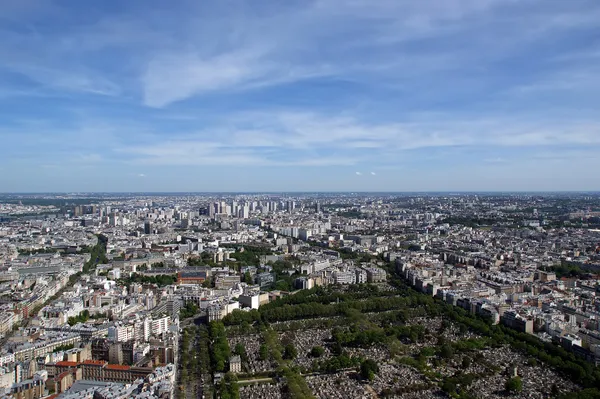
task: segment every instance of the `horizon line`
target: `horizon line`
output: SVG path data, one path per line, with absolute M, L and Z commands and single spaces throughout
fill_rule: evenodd
M 300 190 L 296 191 L 292 190 L 239 191 L 229 190 L 222 190 L 220 191 L 54 191 L 56 192 L 46 191 L 0 192 L 0 196 L 9 195 L 40 195 L 44 194 L 53 195 L 71 195 L 94 194 L 199 194 L 286 194 L 290 193 L 305 194 L 412 194 L 431 193 L 454 194 L 466 194 L 511 193 L 525 194 L 544 193 L 548 194 L 557 193 L 575 193 L 580 194 L 584 193 L 595 194 L 600 194 L 600 190 L 439 190 L 418 190 L 396 191 L 380 191 L 376 190 L 370 191 L 346 190 L 319 191 L 317 190 Z

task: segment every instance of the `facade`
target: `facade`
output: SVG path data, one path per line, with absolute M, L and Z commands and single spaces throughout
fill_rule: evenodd
M 384 282 L 385 282 L 387 278 L 387 274 L 386 271 L 380 268 L 374 267 L 367 267 L 365 269 L 367 276 L 367 280 L 369 283 Z
M 128 325 L 126 326 L 119 326 L 109 327 L 108 332 L 108 339 L 114 342 L 124 342 L 132 340 L 135 338 L 135 329 L 133 325 Z
M 267 287 L 275 283 L 275 273 L 265 272 L 264 273 L 260 273 L 256 275 L 255 280 L 258 285 L 262 288 Z
M 216 276 L 215 283 L 215 288 L 220 289 L 224 289 L 231 288 L 237 284 L 239 284 L 241 280 L 239 275 L 224 275 L 220 274 Z
M 257 309 L 258 309 L 260 305 L 260 301 L 259 294 L 257 293 L 253 295 L 240 295 L 238 299 L 241 305 L 246 308 Z
M 529 333 L 533 334 L 533 320 L 527 319 L 520 315 L 514 310 L 509 310 L 504 313 L 501 317 L 501 322 L 505 325 L 518 331 Z
M 241 366 L 241 360 L 240 356 L 231 356 L 229 363 L 229 371 L 233 373 L 239 373 L 242 371 Z
M 207 273 L 204 271 L 197 272 L 179 272 L 177 276 L 177 284 L 202 284 L 207 278 Z
M 355 284 L 356 280 L 356 275 L 355 271 L 351 270 L 336 270 L 333 274 L 333 279 L 335 284 L 339 284 L 343 285 L 350 284 Z

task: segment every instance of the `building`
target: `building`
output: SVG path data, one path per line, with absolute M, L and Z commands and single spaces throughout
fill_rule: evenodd
M 208 322 L 219 320 L 221 319 L 221 306 L 218 304 L 212 304 L 207 307 L 207 312 Z
M 120 365 L 124 363 L 123 344 L 119 342 L 115 343 L 114 343 L 109 346 L 109 353 L 108 360 L 109 358 L 109 363 L 113 364 L 117 364 Z
M 160 335 L 169 331 L 169 328 L 171 324 L 171 318 L 167 316 L 165 317 L 164 317 L 152 320 L 151 325 L 152 330 L 152 334 L 156 335 Z
M 501 317 L 501 323 L 520 332 L 533 333 L 533 320 L 527 319 L 520 315 L 514 310 L 507 310 Z
M 356 284 L 363 284 L 367 282 L 368 280 L 367 275 L 368 275 L 366 271 L 360 268 L 357 268 L 355 271 L 356 278 L 355 281 Z
M 241 305 L 246 308 L 257 309 L 259 308 L 260 304 L 260 298 L 258 293 L 254 294 L 244 295 L 240 295 L 238 299 Z
M 229 363 L 229 371 L 233 373 L 239 373 L 242 371 L 241 366 L 241 360 L 240 356 L 231 356 Z
M 11 391 L 12 397 L 16 399 L 30 399 L 39 398 L 44 396 L 45 386 L 45 381 L 38 379 L 28 379 L 15 384 L 12 386 Z
M 129 325 L 127 326 L 119 326 L 109 327 L 108 332 L 108 339 L 114 342 L 123 342 L 133 340 L 135 337 L 135 329 L 133 325 Z
M 372 283 L 381 282 L 385 282 L 387 278 L 387 274 L 386 271 L 380 268 L 374 267 L 367 267 L 363 269 L 366 271 L 367 277 L 367 282 Z
M 265 272 L 256 275 L 255 280 L 256 284 L 257 284 L 262 288 L 267 287 L 275 283 L 275 273 Z
M 314 287 L 314 279 L 307 277 L 298 277 L 294 282 L 294 287 L 297 289 L 310 289 Z
M 240 283 L 240 276 L 238 275 L 230 275 L 218 274 L 215 279 L 215 288 L 220 289 L 226 289 L 234 287 L 235 285 Z
M 191 272 L 180 272 L 176 275 L 178 276 L 177 280 L 177 284 L 181 285 L 182 284 L 202 284 L 207 278 L 207 271 L 193 271 Z
M 343 285 L 348 284 L 355 284 L 356 280 L 356 274 L 354 270 L 336 270 L 333 274 L 333 279 L 335 284 L 339 284 Z
M 144 233 L 148 235 L 153 234 L 153 229 L 152 222 L 148 220 L 144 222 Z
M 153 372 L 153 369 L 149 367 L 133 367 L 125 365 L 109 364 L 105 361 L 99 360 L 89 360 L 80 363 L 72 362 L 59 362 L 54 365 L 54 374 L 58 377 L 67 372 L 73 373 L 74 379 L 79 379 L 109 382 L 115 382 L 129 384 L 140 378 L 145 378 Z
M 82 379 L 82 373 L 81 369 L 78 368 L 74 369 L 68 370 L 61 373 L 52 380 L 54 384 L 54 391 L 56 394 L 60 394 L 66 391 L 73 385 L 75 381 Z

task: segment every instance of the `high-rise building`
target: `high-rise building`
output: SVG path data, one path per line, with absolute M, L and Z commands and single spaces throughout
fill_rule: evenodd
M 290 200 L 291 201 L 287 201 L 286 206 L 288 214 L 289 213 L 293 213 L 295 208 L 295 202 Z
M 147 234 L 152 234 L 152 225 L 151 221 L 147 220 L 144 224 L 144 233 Z
M 248 219 L 250 214 L 248 205 L 244 205 L 242 209 L 242 218 L 244 219 Z
M 320 207 L 320 203 L 318 202 L 316 202 L 315 207 L 315 209 L 316 213 L 320 213 L 321 211 Z

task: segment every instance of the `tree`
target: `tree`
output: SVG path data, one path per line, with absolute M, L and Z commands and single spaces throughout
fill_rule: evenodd
M 311 349 L 310 354 L 310 356 L 316 358 L 321 357 L 324 353 L 325 352 L 323 347 L 319 346 L 315 346 Z
M 297 356 L 297 351 L 294 345 L 290 343 L 285 346 L 283 356 L 284 359 L 292 360 L 296 358 Z
M 442 385 L 442 387 L 441 387 L 443 391 L 449 394 L 451 394 L 455 393 L 456 389 L 456 384 L 453 382 L 449 380 L 445 380 Z
M 291 286 L 290 282 L 283 280 L 281 280 L 276 282 L 274 288 L 276 289 L 274 290 L 285 291 L 291 291 Z
M 465 356 L 462 361 L 462 367 L 464 368 L 468 368 L 471 364 L 471 358 L 467 356 Z
M 221 393 L 221 399 L 239 399 L 240 395 L 239 394 L 239 388 L 237 378 L 234 374 L 230 373 L 226 373 L 225 376 L 219 385 L 220 395 Z
M 212 350 L 211 354 L 213 367 L 216 371 L 225 371 L 225 365 L 230 356 L 230 349 L 228 343 L 225 328 L 222 322 L 211 322 L 210 327 L 210 336 L 213 341 Z
M 197 305 L 192 302 L 187 302 L 184 307 L 180 309 L 180 318 L 183 319 L 191 317 L 193 317 L 198 313 L 199 309 Z
M 242 356 L 242 354 L 246 353 L 246 351 L 244 346 L 242 343 L 238 343 L 234 348 L 234 349 L 233 353 L 237 355 Z
M 337 342 L 332 346 L 331 350 L 334 355 L 340 355 L 343 353 L 343 349 L 342 345 L 338 342 Z
M 440 352 L 440 356 L 443 358 L 448 359 L 452 358 L 454 354 L 454 351 L 451 346 L 446 344 L 447 345 L 443 345 Z
M 259 359 L 262 360 L 267 360 L 269 354 L 269 350 L 267 345 L 265 344 L 261 344 L 259 350 Z
M 379 368 L 377 364 L 372 360 L 371 359 L 367 359 L 367 360 L 362 361 L 360 365 L 360 374 L 363 379 L 371 381 L 374 379 L 376 373 L 379 372 Z
M 83 311 L 77 316 L 73 317 L 69 317 L 67 323 L 71 326 L 72 326 L 78 323 L 84 323 L 88 321 L 90 317 L 89 315 L 89 311 L 87 309 Z
M 521 378 L 517 376 L 518 377 L 513 377 L 506 381 L 505 388 L 509 393 L 516 393 L 521 392 L 523 387 Z
M 250 273 L 250 272 L 247 271 L 244 275 L 244 282 L 250 285 L 253 284 L 253 279 Z
M 537 365 L 537 360 L 534 358 L 529 358 L 527 363 L 528 363 L 529 366 L 536 367 Z

